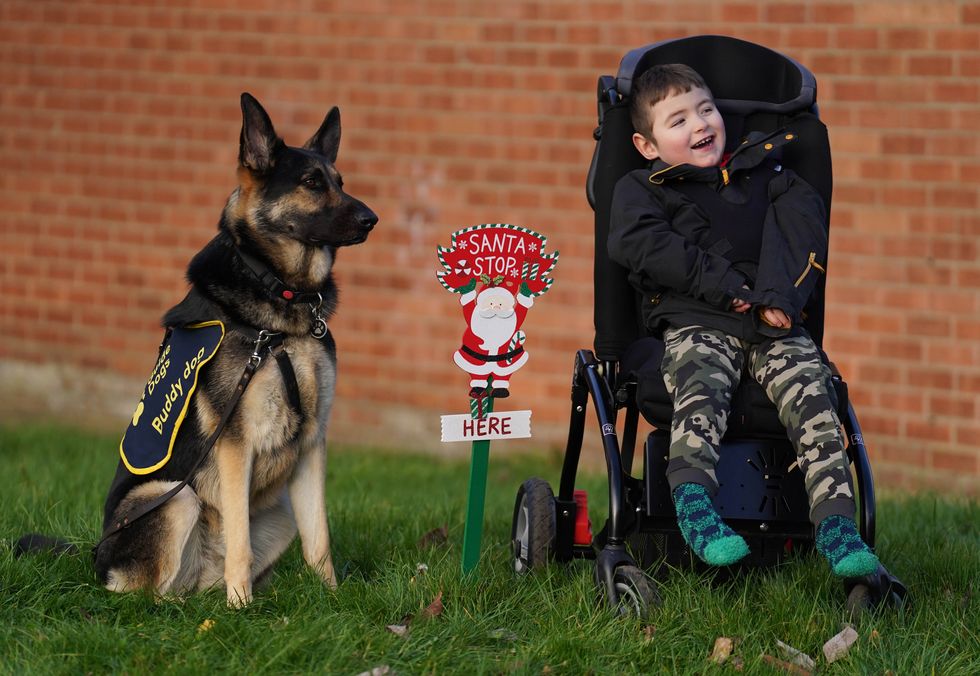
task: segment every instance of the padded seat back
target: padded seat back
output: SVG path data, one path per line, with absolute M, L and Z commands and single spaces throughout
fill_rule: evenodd
M 631 143 L 633 129 L 629 115 L 629 99 L 632 83 L 643 71 L 655 64 L 682 62 L 699 71 L 712 91 L 725 121 L 729 144 L 734 147 L 749 131 L 774 131 L 784 128 L 792 130 L 799 140 L 786 146 L 781 162 L 796 172 L 819 192 L 830 214 L 832 175 L 830 149 L 826 127 L 819 121 L 816 104 L 816 81 L 811 72 L 791 58 L 755 44 L 725 36 L 700 36 L 662 42 L 632 50 L 623 57 L 617 76 L 600 76 L 598 86 L 599 124 L 595 132 L 596 144 L 587 182 L 587 195 L 595 213 L 594 290 L 595 354 L 602 361 L 620 361 L 629 345 L 645 335 L 639 311 L 640 299 L 629 283 L 627 270 L 608 258 L 607 245 L 612 195 L 616 182 L 629 171 L 645 166 L 646 162 Z M 823 341 L 824 281 L 823 277 L 806 309 L 806 327 L 819 347 Z

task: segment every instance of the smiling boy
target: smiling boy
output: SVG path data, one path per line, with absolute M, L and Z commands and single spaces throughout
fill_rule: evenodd
M 613 198 L 608 247 L 611 258 L 628 269 L 631 283 L 643 296 L 643 317 L 648 332 L 664 339 L 663 378 L 674 403 L 667 477 L 673 496 L 681 533 L 695 554 L 711 565 L 729 565 L 749 553 L 746 542 L 723 522 L 710 501 L 719 486 L 715 472 L 719 444 L 726 431 L 731 398 L 744 370 L 760 383 L 773 403 L 796 451 L 810 502 L 810 518 L 816 529 L 816 548 L 828 559 L 835 574 L 846 577 L 868 575 L 878 568 L 877 558 L 859 536 L 854 522 L 855 502 L 829 372 L 815 344 L 800 323 L 804 307 L 823 269 L 827 246 L 826 210 L 818 194 L 795 174 L 782 168 L 774 156 L 778 148 L 794 140 L 793 133 L 750 134 L 730 155 L 726 155 L 726 129 L 709 88 L 697 72 L 679 63 L 648 68 L 634 84 L 631 102 L 634 145 L 651 167 L 631 172 L 618 181 Z

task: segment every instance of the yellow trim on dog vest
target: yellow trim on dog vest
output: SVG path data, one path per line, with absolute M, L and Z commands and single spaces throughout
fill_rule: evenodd
M 149 474 L 163 467 L 171 458 L 173 446 L 197 385 L 200 369 L 214 357 L 226 333 L 221 321 L 208 321 L 173 329 L 165 341 L 132 419 L 120 443 L 120 458 L 130 472 L 139 475 Z

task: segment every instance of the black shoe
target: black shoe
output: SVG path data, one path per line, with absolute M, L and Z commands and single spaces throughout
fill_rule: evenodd
M 510 395 L 509 389 L 503 388 L 493 388 L 490 395 L 494 398 L 500 399 L 509 397 Z

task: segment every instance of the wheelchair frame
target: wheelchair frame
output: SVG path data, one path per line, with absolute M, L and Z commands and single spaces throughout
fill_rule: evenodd
M 640 413 L 635 397 L 636 383 L 620 376 L 619 362 L 584 349 L 576 352 L 573 369 L 569 431 L 557 496 L 542 479 L 526 480 L 517 493 L 512 531 L 515 567 L 521 573 L 550 559 L 563 564 L 579 558 L 594 559 L 596 581 L 610 606 L 624 612 L 644 613 L 660 601 L 655 589 L 640 571 L 659 559 L 658 575 L 667 563 L 680 564 L 693 559 L 681 538 L 665 478 L 667 431 L 652 431 L 644 444 L 644 473 L 641 479 L 633 476 Z M 813 546 L 813 528 L 809 521 L 780 521 L 780 506 L 807 505 L 800 471 L 774 473 L 759 451 L 760 462 L 734 462 L 721 469 L 726 456 L 744 459 L 762 442 L 792 449 L 789 440 L 748 440 L 724 441 L 718 475 L 723 477 L 715 503 L 723 518 L 750 542 L 752 552 L 748 566 L 771 565 L 781 561 L 787 544 Z M 768 113 L 810 108 L 815 113 L 816 82 L 811 73 L 793 60 L 754 44 L 721 36 L 701 36 L 667 41 L 632 50 L 622 59 L 618 77 L 601 76 L 598 83 L 599 125 L 595 134 L 597 146 L 589 173 L 587 193 L 590 204 L 598 211 L 594 185 L 600 175 L 599 148 L 605 112 L 618 104 L 617 84 L 628 91 L 635 69 L 651 50 L 694 40 L 749 50 L 751 58 L 767 58 L 775 54 L 798 69 L 801 81 L 798 99 L 786 103 L 764 104 Z M 574 542 L 578 508 L 574 494 L 590 398 L 596 412 L 608 478 L 608 516 L 602 530 L 587 544 Z M 842 422 L 846 431 L 848 459 L 856 476 L 859 507 L 858 524 L 864 541 L 875 547 L 876 511 L 873 477 L 864 438 L 854 408 L 848 403 Z M 873 575 L 842 580 L 852 614 L 886 601 L 897 607 L 906 603 L 907 589 L 881 565 Z M 618 317 L 601 316 L 597 308 L 597 349 L 601 322 L 607 335 L 616 334 L 617 339 L 601 348 L 606 354 L 619 354 L 629 339 L 619 339 L 615 330 L 635 331 L 635 323 Z M 639 537 L 659 537 L 656 554 L 638 562 L 627 545 Z M 763 494 L 762 505 L 747 510 L 737 496 L 752 493 L 743 489 L 746 484 Z M 613 281 L 612 297 L 633 290 L 620 278 Z M 817 325 L 810 330 L 819 344 L 822 340 L 822 300 Z M 830 207 L 830 178 L 818 187 Z M 619 411 L 624 410 L 622 444 L 616 430 Z M 596 293 L 600 297 L 600 276 L 604 273 L 597 256 Z M 744 101 L 725 101 L 737 109 Z M 834 380 L 841 376 L 831 364 Z

